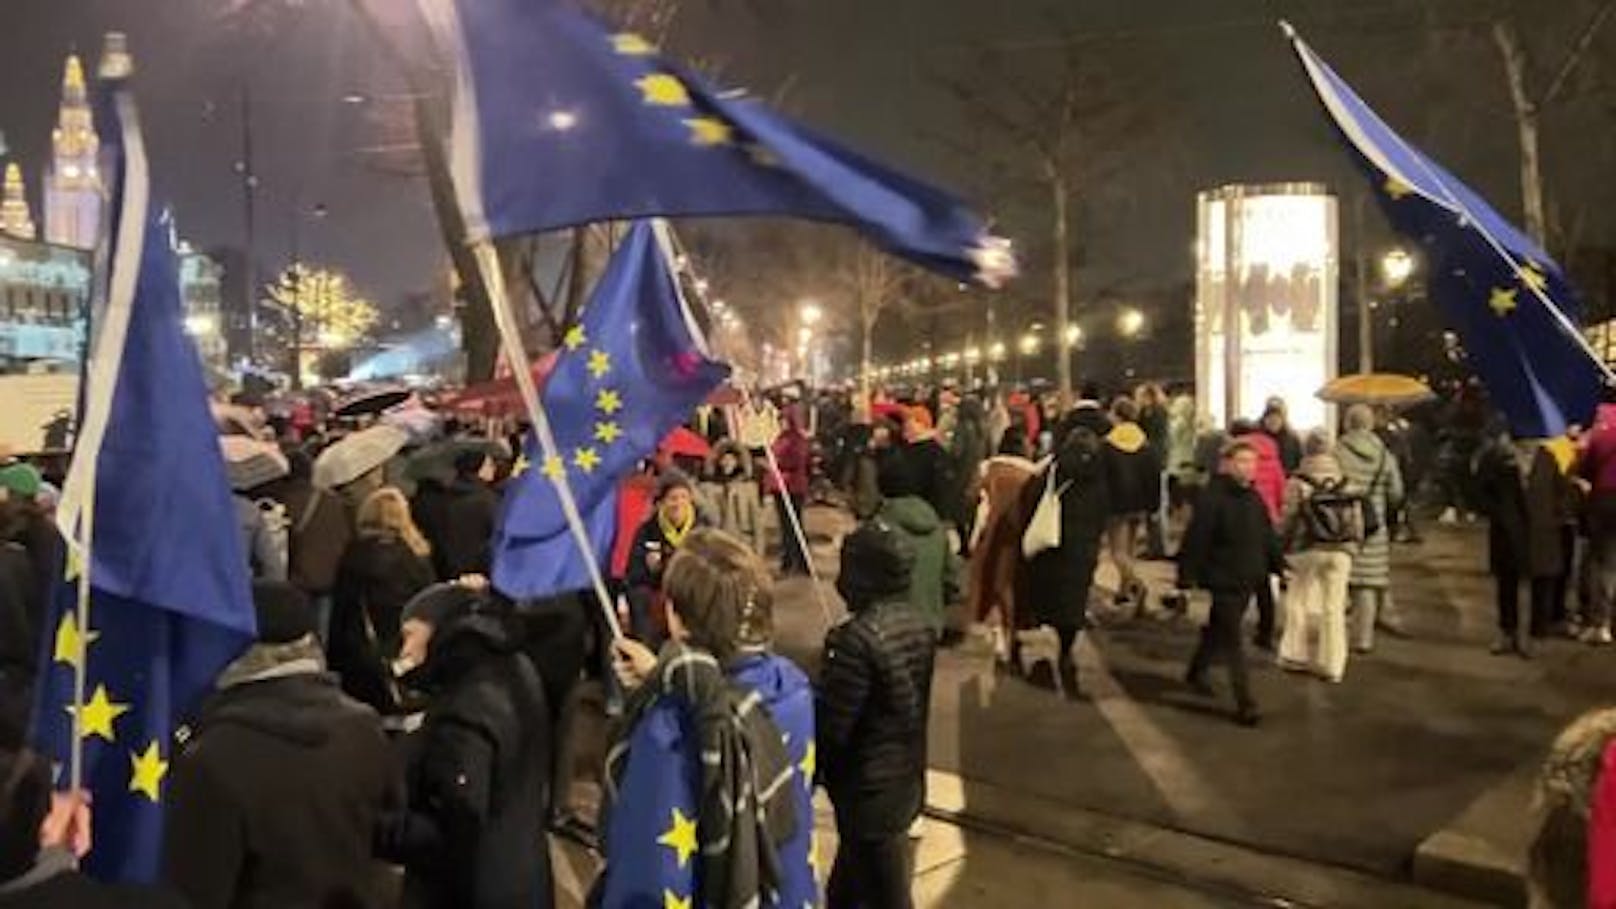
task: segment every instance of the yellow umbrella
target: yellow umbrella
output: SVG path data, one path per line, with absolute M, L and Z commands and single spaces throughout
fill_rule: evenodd
M 1386 373 L 1340 375 L 1315 393 L 1318 398 L 1336 404 L 1364 404 L 1392 407 L 1410 406 L 1434 399 L 1436 395 L 1424 382 L 1409 376 Z

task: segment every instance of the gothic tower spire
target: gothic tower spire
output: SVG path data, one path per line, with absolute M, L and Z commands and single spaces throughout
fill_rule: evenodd
M 20 167 L 16 162 L 9 162 L 5 168 L 3 186 L 0 192 L 0 233 L 24 240 L 35 240 L 37 236 L 36 227 L 32 219 Z
M 98 165 L 99 140 L 95 132 L 83 65 L 77 55 L 70 55 L 66 60 L 57 128 L 52 132 L 53 156 L 46 178 L 45 207 L 45 229 L 48 242 L 85 249 L 96 246 L 101 204 L 102 186 Z

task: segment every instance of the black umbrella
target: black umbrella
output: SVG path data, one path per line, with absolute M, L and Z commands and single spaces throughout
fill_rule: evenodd
M 333 413 L 334 418 L 350 418 L 381 413 L 401 404 L 412 395 L 411 389 L 400 387 L 388 387 L 358 392 L 339 402 Z

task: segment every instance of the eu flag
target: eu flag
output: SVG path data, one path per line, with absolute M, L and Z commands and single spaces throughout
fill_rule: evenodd
M 506 497 L 495 541 L 493 585 L 510 597 L 524 599 L 589 587 L 590 578 L 564 517 L 553 479 L 565 475 L 587 525 L 598 564 L 607 564 L 613 532 L 617 483 L 728 376 L 730 369 L 708 357 L 684 306 L 651 224 L 638 222 L 607 266 L 579 325 L 568 331 L 541 396 L 559 448 L 554 459 L 545 459 L 535 443 L 527 449 L 544 463 L 525 464 Z
M 1599 366 L 1579 341 L 1580 304 L 1561 269 L 1535 242 L 1498 214 L 1485 200 L 1391 129 L 1335 72 L 1286 26 L 1312 85 L 1373 186 L 1377 198 L 1396 229 L 1421 245 L 1428 265 L 1430 294 L 1459 334 L 1470 361 L 1516 438 L 1548 438 L 1562 435 L 1570 424 L 1588 425 L 1598 398 Z
M 149 218 L 145 158 L 127 94 L 113 108 L 121 122 L 102 126 L 102 136 L 115 135 L 126 158 L 115 204 L 116 236 L 111 252 L 109 294 L 85 383 L 83 424 L 58 517 L 69 544 L 67 583 L 59 585 L 48 620 L 34 740 L 59 768 L 58 781 L 66 785 L 75 734 L 81 745 L 83 782 L 94 798 L 95 838 L 86 868 L 102 879 L 141 882 L 156 878 L 160 858 L 165 777 L 177 730 L 221 669 L 253 639 L 255 631 L 246 560 L 195 348 L 183 329 L 177 257 L 167 219 Z M 87 624 L 76 610 L 81 572 L 87 572 L 90 594 Z M 84 671 L 84 704 L 75 712 L 75 675 Z
M 663 56 L 641 35 L 617 32 L 563 0 L 421 0 L 440 42 L 458 58 L 456 99 L 450 159 L 471 240 L 549 230 L 597 221 L 662 216 L 775 215 L 845 223 L 863 230 L 874 242 L 897 255 L 957 278 L 996 286 L 1015 272 L 1007 242 L 991 236 L 985 223 L 952 196 L 817 135 L 739 93 L 716 91 L 700 77 Z

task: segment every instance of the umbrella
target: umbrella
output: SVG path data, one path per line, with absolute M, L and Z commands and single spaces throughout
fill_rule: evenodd
M 665 456 L 706 459 L 711 453 L 711 446 L 705 439 L 686 427 L 677 427 L 659 444 L 659 452 Z
M 355 393 L 339 402 L 332 415 L 338 418 L 348 418 L 381 413 L 399 405 L 408 399 L 412 393 L 407 387 L 385 387 Z
M 446 440 L 427 445 L 409 456 L 406 475 L 415 480 L 434 478 L 444 483 L 450 482 L 454 476 L 454 461 L 463 452 L 480 451 L 496 459 L 502 454 L 509 455 L 503 443 L 495 440 L 468 438 Z
M 1435 399 L 1436 395 L 1425 383 L 1413 377 L 1387 373 L 1370 373 L 1341 376 L 1329 382 L 1315 394 L 1322 400 L 1337 404 L 1364 404 L 1393 407 L 1410 406 Z
M 284 477 L 291 473 L 287 459 L 275 444 L 237 435 L 220 436 L 220 448 L 225 461 L 230 484 L 234 491 L 243 492 Z
M 400 429 L 387 425 L 377 425 L 342 438 L 320 454 L 313 467 L 313 482 L 319 488 L 334 489 L 345 485 L 381 466 L 400 452 L 408 442 L 408 436 Z

